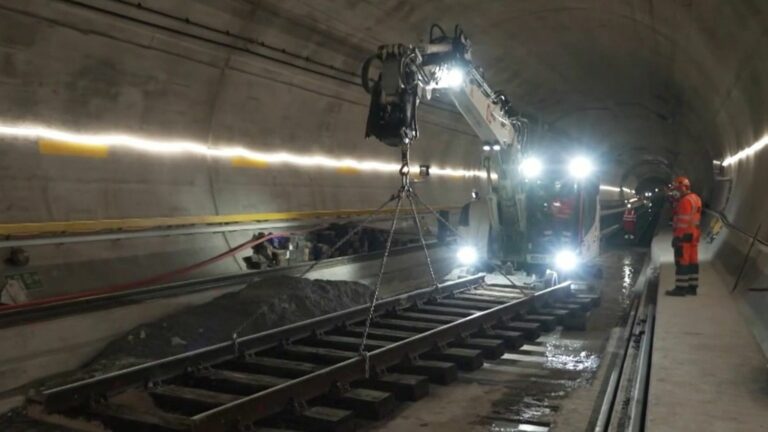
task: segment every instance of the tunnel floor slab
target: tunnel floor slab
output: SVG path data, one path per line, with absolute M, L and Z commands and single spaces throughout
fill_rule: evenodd
M 658 432 L 711 431 L 768 431 L 768 371 L 765 358 L 730 294 L 730 285 L 710 265 L 702 264 L 701 285 L 697 296 L 671 297 L 663 295 L 663 291 L 674 286 L 674 266 L 670 263 L 661 265 L 656 324 L 654 334 L 648 405 L 646 416 L 646 430 Z

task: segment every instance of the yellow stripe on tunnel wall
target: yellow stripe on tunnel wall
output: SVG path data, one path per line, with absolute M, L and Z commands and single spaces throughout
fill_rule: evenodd
M 257 168 L 261 169 L 269 167 L 269 163 L 265 161 L 259 160 L 239 156 L 231 158 L 231 164 L 233 167 L 248 168 Z
M 362 173 L 361 172 L 361 170 L 353 167 L 340 167 L 336 169 L 336 172 L 340 174 L 353 175 Z
M 109 151 L 109 146 L 101 144 L 87 144 L 47 139 L 38 139 L 38 148 L 40 153 L 45 155 L 68 156 L 72 156 L 92 158 L 107 158 Z

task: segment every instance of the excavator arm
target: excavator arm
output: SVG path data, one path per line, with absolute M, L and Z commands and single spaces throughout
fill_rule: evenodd
M 436 91 L 448 97 L 467 121 L 480 139 L 481 161 L 487 176 L 487 191 L 484 198 L 487 203 L 492 235 L 501 242 L 522 243 L 526 226 L 523 181 L 516 169 L 508 169 L 519 165 L 524 151 L 527 121 L 517 114 L 510 101 L 503 93 L 492 89 L 471 59 L 471 44 L 460 27 L 456 26 L 451 37 L 441 27 L 435 24 L 430 28 L 429 43 L 421 45 L 392 44 L 380 46 L 375 54 L 365 61 L 362 72 L 362 85 L 371 97 L 365 137 L 374 137 L 385 144 L 395 147 L 411 145 L 419 136 L 417 117 L 419 105 L 433 97 Z M 376 66 L 379 72 L 376 78 L 370 78 Z

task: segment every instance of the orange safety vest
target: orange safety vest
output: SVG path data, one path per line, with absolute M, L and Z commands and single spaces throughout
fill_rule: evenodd
M 628 222 L 635 222 L 637 219 L 637 215 L 634 209 L 628 208 L 625 212 L 623 216 L 623 221 Z
M 674 237 L 683 237 L 690 233 L 693 242 L 698 242 L 700 235 L 700 226 L 702 210 L 702 202 L 700 197 L 694 193 L 688 193 L 680 198 L 674 210 L 673 223 Z

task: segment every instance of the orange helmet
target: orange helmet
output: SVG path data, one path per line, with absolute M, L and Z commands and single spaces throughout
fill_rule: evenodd
M 682 192 L 686 192 L 690 191 L 691 187 L 691 185 L 690 181 L 687 177 L 683 176 L 678 176 L 674 181 L 672 185 L 673 190 L 678 190 Z

